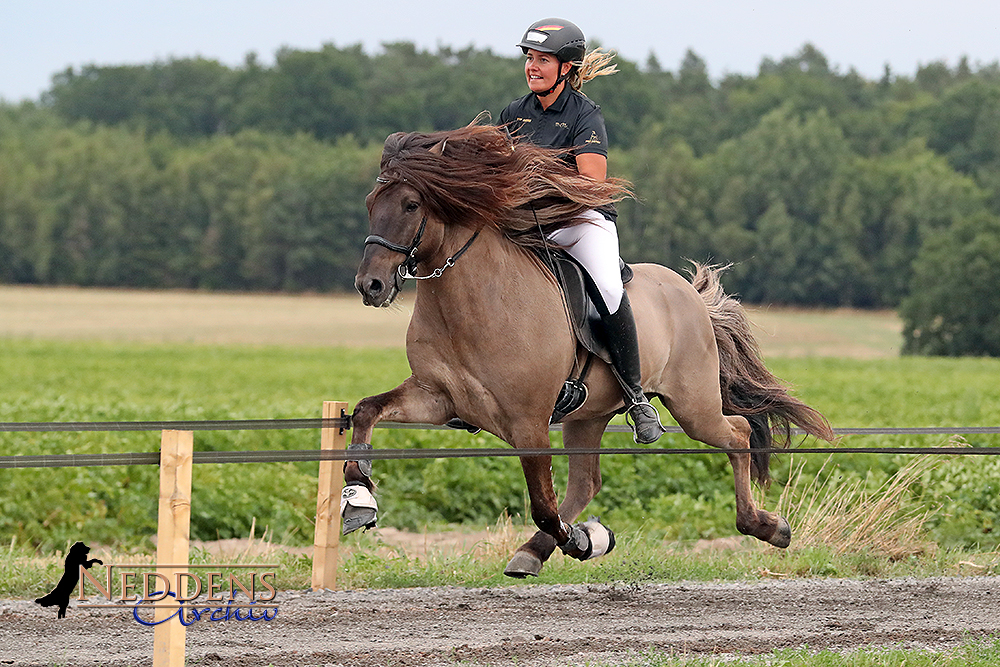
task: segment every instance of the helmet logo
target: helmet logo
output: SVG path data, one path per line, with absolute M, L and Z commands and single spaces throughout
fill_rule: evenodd
M 545 42 L 549 37 L 549 32 L 554 32 L 563 29 L 564 26 L 558 25 L 545 25 L 528 31 L 525 36 L 524 41 L 541 44 Z

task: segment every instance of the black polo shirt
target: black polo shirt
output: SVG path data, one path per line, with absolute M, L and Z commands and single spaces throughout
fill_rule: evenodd
M 536 145 L 548 148 L 570 149 L 566 160 L 576 169 L 575 155 L 593 153 L 608 157 L 608 142 L 604 119 L 597 104 L 569 85 L 565 85 L 557 99 L 545 110 L 533 92 L 512 102 L 499 115 L 499 125 L 507 125 L 512 135 L 522 137 Z M 617 220 L 617 211 L 613 204 L 596 209 L 613 222 Z
M 501 125 L 509 124 L 511 134 L 522 137 L 541 147 L 571 149 L 572 154 L 596 153 L 606 157 L 608 153 L 608 143 L 605 123 L 599 106 L 583 94 L 566 84 L 563 91 L 548 109 L 543 109 L 536 94 L 532 93 L 512 102 L 500 114 L 499 121 Z

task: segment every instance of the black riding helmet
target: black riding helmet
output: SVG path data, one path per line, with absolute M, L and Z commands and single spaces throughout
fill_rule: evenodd
M 518 45 L 526 55 L 529 49 L 544 53 L 554 54 L 561 63 L 566 62 L 573 64 L 572 68 L 565 74 L 558 77 L 554 85 L 548 90 L 536 95 L 543 97 L 553 93 L 560 84 L 564 82 L 584 58 L 586 51 L 586 39 L 581 29 L 571 22 L 557 18 L 548 18 L 536 22 L 528 28 Z
M 530 48 L 540 52 L 553 54 L 562 62 L 576 63 L 582 60 L 586 51 L 586 39 L 581 29 L 571 22 L 557 18 L 548 18 L 536 22 L 527 29 L 522 39 L 518 45 L 525 54 Z

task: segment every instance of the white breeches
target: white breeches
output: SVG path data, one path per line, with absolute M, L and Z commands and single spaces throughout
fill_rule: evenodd
M 566 228 L 557 230 L 548 235 L 548 239 L 565 248 L 566 252 L 583 265 L 598 288 L 609 313 L 614 314 L 619 308 L 624 290 L 621 274 L 619 244 L 616 224 L 594 210 L 590 210 L 579 216 L 586 221 Z

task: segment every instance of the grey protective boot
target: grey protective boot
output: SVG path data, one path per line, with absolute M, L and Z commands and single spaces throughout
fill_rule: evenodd
M 665 432 L 656 409 L 646 398 L 641 387 L 640 360 L 635 322 L 628 297 L 626 292 L 616 313 L 602 316 L 608 347 L 616 374 L 623 389 L 628 415 L 632 421 L 635 442 L 642 444 L 653 443 Z

